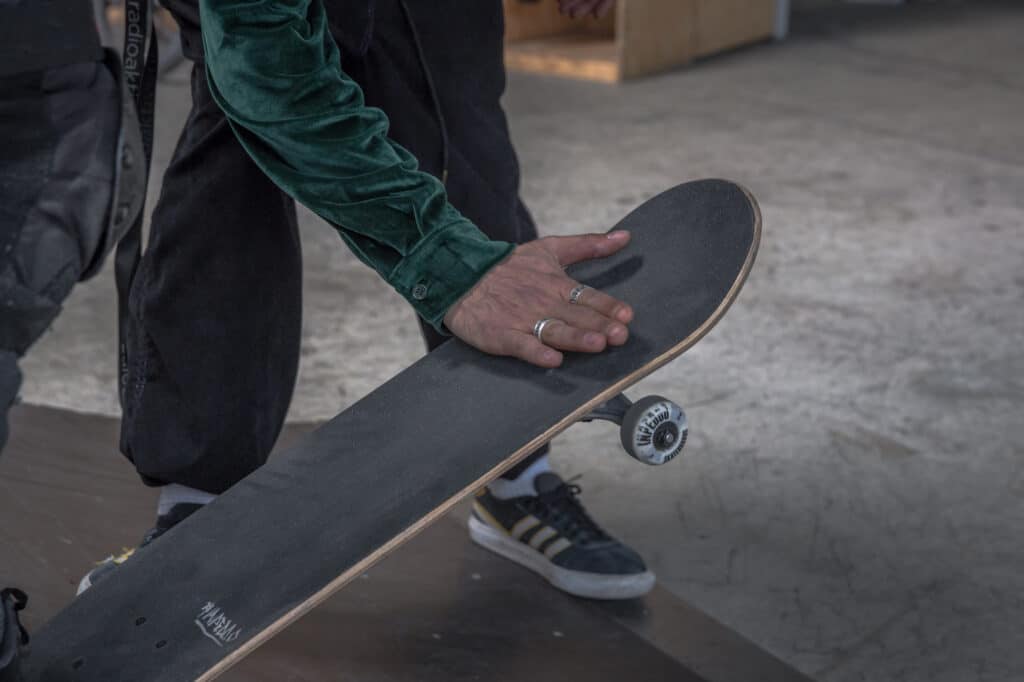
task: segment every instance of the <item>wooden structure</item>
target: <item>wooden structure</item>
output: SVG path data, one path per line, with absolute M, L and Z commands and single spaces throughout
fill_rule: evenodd
M 222 677 L 223 682 L 311 682 L 321 680 L 468 682 L 475 680 L 527 680 L 535 682 L 638 680 L 649 682 L 807 682 L 811 680 L 704 613 L 660 587 L 643 599 L 609 603 L 571 598 L 547 586 L 539 577 L 470 543 L 464 524 L 469 511 L 464 505 L 394 553 Z M 120 427 L 115 419 L 19 404 L 11 412 L 12 439 L 0 459 L 0 518 L 8 521 L 0 534 L 0 586 L 17 585 L 29 594 L 28 609 L 22 614 L 31 633 L 73 599 L 77 581 L 100 557 L 136 543 L 154 519 L 155 493 L 141 484 L 130 464 L 116 453 Z M 290 424 L 282 438 L 284 448 L 297 441 L 312 428 Z M 98 627 L 121 619 L 124 614 L 112 609 L 95 614 Z M 142 680 L 117 676 L 107 680 Z
M 769 38 L 776 34 L 778 15 L 781 10 L 778 0 L 617 0 L 614 11 L 599 20 L 591 17 L 572 19 L 559 13 L 557 0 L 504 0 L 506 27 L 506 64 L 509 69 L 607 82 L 615 82 L 667 70 L 687 63 L 694 59 Z

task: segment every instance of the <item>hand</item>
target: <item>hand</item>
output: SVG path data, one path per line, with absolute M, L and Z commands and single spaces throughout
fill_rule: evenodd
M 559 0 L 559 5 L 560 11 L 574 19 L 589 13 L 596 18 L 604 16 L 614 5 L 614 0 Z
M 563 359 L 562 351 L 601 352 L 609 345 L 623 345 L 628 338 L 628 324 L 633 320 L 633 311 L 627 304 L 592 288 L 585 288 L 575 304 L 569 303 L 572 293 L 579 283 L 567 276 L 563 267 L 584 260 L 606 257 L 619 251 L 630 242 L 629 232 L 617 231 L 611 233 L 540 239 L 517 247 L 510 256 L 492 269 L 466 295 L 450 308 L 444 319 L 445 324 L 454 335 L 486 353 L 516 357 L 534 365 L 551 368 L 559 366 Z M 541 342 L 533 333 L 535 323 L 546 318 L 554 318 L 543 330 Z

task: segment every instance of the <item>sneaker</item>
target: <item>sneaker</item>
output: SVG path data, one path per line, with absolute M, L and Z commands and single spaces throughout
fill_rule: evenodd
M 76 594 L 80 595 L 88 589 L 103 580 L 138 551 L 147 546 L 168 530 L 192 514 L 203 506 L 198 504 L 177 504 L 171 508 L 167 514 L 158 516 L 156 525 L 146 533 L 140 544 L 135 548 L 125 548 L 120 555 L 110 556 L 100 562 L 81 579 Z
M 501 500 L 485 489 L 477 494 L 469 522 L 470 537 L 477 544 L 538 573 L 559 589 L 577 596 L 598 599 L 626 599 L 640 597 L 652 589 L 656 578 L 635 551 L 608 535 L 590 518 L 579 501 L 580 486 L 566 483 L 554 473 L 544 471 L 534 479 L 533 486 L 538 494 Z

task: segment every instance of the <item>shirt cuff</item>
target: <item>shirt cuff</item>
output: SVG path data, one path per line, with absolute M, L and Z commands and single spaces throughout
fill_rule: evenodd
M 450 307 L 471 290 L 488 271 L 504 259 L 515 247 L 510 243 L 490 240 L 468 220 L 460 219 L 441 228 L 433 230 L 424 237 L 393 271 L 387 282 L 406 298 L 420 316 L 441 333 L 450 334 L 443 325 L 443 319 Z

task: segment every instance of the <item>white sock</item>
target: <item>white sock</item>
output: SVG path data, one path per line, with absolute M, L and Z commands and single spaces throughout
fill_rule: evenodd
M 182 503 L 205 505 L 214 499 L 216 495 L 193 488 L 177 484 L 169 484 L 162 487 L 158 502 L 157 516 L 165 516 L 176 505 Z
M 545 455 L 534 462 L 515 479 L 500 478 L 491 482 L 488 486 L 490 493 L 499 499 L 508 499 L 516 497 L 529 496 L 537 494 L 533 484 L 535 477 L 540 474 L 551 471 L 549 457 Z

